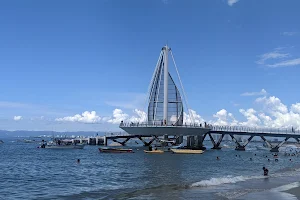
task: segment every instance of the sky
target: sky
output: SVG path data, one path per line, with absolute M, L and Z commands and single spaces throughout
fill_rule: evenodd
M 217 125 L 228 125 L 274 127 L 278 128 L 289 127 L 300 127 L 300 92 L 299 85 L 300 63 L 300 0 L 188 0 L 92 0 L 88 1 L 66 0 L 41 1 L 37 0 L 0 1 L 0 129 L 10 130 L 93 131 L 119 131 L 118 125 L 121 120 L 130 121 L 145 121 L 145 110 L 147 91 L 161 48 L 167 43 L 172 49 L 188 101 L 189 106 L 197 122 L 206 122 Z M 186 114 L 185 121 L 189 122 L 190 118 Z

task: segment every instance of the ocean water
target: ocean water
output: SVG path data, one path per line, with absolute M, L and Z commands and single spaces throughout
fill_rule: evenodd
M 100 153 L 97 146 L 87 146 L 83 149 L 71 150 L 39 149 L 37 143 L 28 143 L 16 142 L 12 139 L 6 139 L 4 144 L 0 144 L 0 199 L 88 199 L 163 199 L 167 200 L 186 199 L 205 199 L 209 200 L 220 199 L 296 199 L 291 194 L 283 193 L 284 189 L 276 189 L 300 180 L 300 157 L 279 155 L 279 161 L 275 162 L 271 152 L 256 149 L 252 143 L 246 152 L 241 152 L 228 148 L 220 150 L 208 150 L 202 155 L 181 155 L 168 153 L 160 154 L 146 154 L 142 151 L 146 148 L 139 146 L 132 147 L 136 153 L 130 154 L 110 154 Z M 269 169 L 270 176 L 264 178 L 262 169 L 263 165 Z M 80 164 L 76 163 L 77 159 L 81 160 Z M 221 160 L 215 160 L 218 155 Z M 211 144 L 207 143 L 207 148 Z

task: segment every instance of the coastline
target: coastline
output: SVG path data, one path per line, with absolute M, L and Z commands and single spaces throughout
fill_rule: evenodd
M 296 197 L 298 198 L 296 199 L 300 199 L 300 186 L 294 188 L 292 188 L 283 192 L 288 193 L 294 195 Z

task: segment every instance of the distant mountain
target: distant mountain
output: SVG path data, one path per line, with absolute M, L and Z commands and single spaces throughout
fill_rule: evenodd
M 72 132 L 68 132 L 42 131 L 32 131 L 20 130 L 14 131 L 0 130 L 0 138 L 13 137 L 18 137 L 16 136 L 23 137 L 30 137 L 30 136 L 34 137 L 47 135 L 51 135 L 58 136 L 56 135 L 69 136 L 73 136 L 71 135 L 80 136 L 96 136 L 97 134 L 100 136 L 105 135 L 105 132 L 90 132 L 84 131 Z

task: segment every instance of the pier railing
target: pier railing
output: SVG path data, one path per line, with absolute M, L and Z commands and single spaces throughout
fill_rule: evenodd
M 159 123 L 142 123 L 124 122 L 120 124 L 120 127 L 175 127 L 179 127 L 200 128 L 207 128 L 212 130 L 210 131 L 214 131 L 235 132 L 241 132 L 258 133 L 287 134 L 300 134 L 300 130 L 292 127 L 290 128 L 276 128 L 256 127 L 236 126 L 219 126 L 207 124 L 201 124 L 197 123 L 193 124 L 186 124 L 180 125 L 180 126 L 175 124 L 167 125 Z
M 236 132 L 240 132 L 259 133 L 270 133 L 274 134 L 278 133 L 279 134 L 300 134 L 300 130 L 294 129 L 293 127 L 289 128 L 273 128 L 257 127 L 253 127 L 235 126 L 212 126 L 211 129 L 213 131 L 217 131 Z
M 211 128 L 212 126 L 207 124 L 206 126 L 203 124 L 196 123 L 194 124 L 185 124 L 181 125 L 173 124 L 169 124 L 155 123 L 137 123 L 129 122 L 131 123 L 125 122 L 121 123 L 120 122 L 120 127 L 185 127 L 196 128 L 194 127 L 201 128 Z

